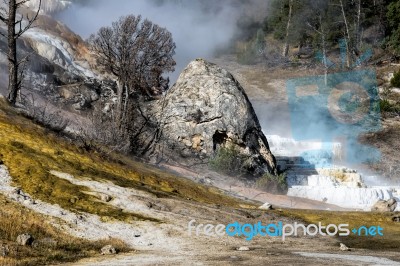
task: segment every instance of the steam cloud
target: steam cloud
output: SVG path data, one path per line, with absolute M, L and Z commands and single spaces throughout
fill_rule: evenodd
M 206 0 L 193 1 L 189 0 L 137 0 L 133 1 L 125 0 L 91 0 L 87 1 L 77 1 L 68 9 L 59 15 L 59 19 L 69 26 L 71 29 L 85 38 L 96 32 L 100 27 L 110 25 L 121 16 L 132 14 L 135 15 L 140 15 L 165 28 L 170 31 L 177 46 L 175 58 L 177 64 L 175 72 L 170 75 L 171 82 L 175 82 L 182 69 L 192 60 L 199 57 L 209 59 L 213 57 L 214 53 L 217 49 L 225 48 L 229 46 L 233 36 L 237 33 L 237 22 L 238 18 L 248 12 L 258 12 L 261 17 L 267 15 L 260 12 L 260 6 L 266 12 L 267 1 L 263 0 L 224 0 L 220 1 Z

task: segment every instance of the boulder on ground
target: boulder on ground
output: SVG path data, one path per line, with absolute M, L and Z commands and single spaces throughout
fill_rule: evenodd
M 260 205 L 259 209 L 264 210 L 272 210 L 273 208 L 271 204 L 267 202 L 265 203 L 261 206 Z
M 350 251 L 350 248 L 345 245 L 346 244 L 340 243 L 340 250 L 343 251 Z
M 19 245 L 25 246 L 29 246 L 32 245 L 32 244 L 34 240 L 33 236 L 27 233 L 19 235 L 18 234 L 16 241 Z
M 4 257 L 8 256 L 9 252 L 9 249 L 7 245 L 1 244 L 0 245 L 0 257 Z
M 117 252 L 115 248 L 111 245 L 108 245 L 104 246 L 101 250 L 101 254 L 104 255 L 109 255 L 116 254 Z
M 233 147 L 241 155 L 247 157 L 246 164 L 250 172 L 259 175 L 267 172 L 276 174 L 276 161 L 269 148 L 267 140 L 263 133 L 255 112 L 244 90 L 235 78 L 227 71 L 202 59 L 197 59 L 189 64 L 181 74 L 175 85 L 170 89 L 164 99 L 157 104 L 161 136 L 159 143 L 164 155 L 168 151 L 167 157 L 188 165 L 199 163 L 204 164 L 217 153 L 221 147 L 229 148 Z
M 379 200 L 373 205 L 371 209 L 372 211 L 381 212 L 392 212 L 396 209 L 397 205 L 397 204 L 396 200 L 392 198 L 393 199 L 385 200 Z

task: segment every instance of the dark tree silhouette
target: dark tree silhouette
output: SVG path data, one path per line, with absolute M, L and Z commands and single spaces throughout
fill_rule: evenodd
M 117 119 L 120 120 L 127 115 L 129 98 L 135 94 L 139 94 L 152 97 L 166 89 L 165 81 L 162 77 L 162 73 L 168 71 L 173 71 L 175 64 L 173 57 L 176 47 L 170 32 L 146 19 L 142 21 L 141 16 L 130 15 L 121 18 L 110 27 L 103 27 L 95 34 L 89 38 L 89 43 L 97 59 L 98 65 L 115 76 L 118 82 L 117 99 Z
M 17 52 L 17 41 L 33 24 L 37 18 L 41 7 L 41 0 L 39 0 L 39 7 L 36 13 L 31 17 L 22 15 L 18 16 L 18 9 L 31 0 L 9 0 L 8 3 L 4 0 L 4 5 L 0 6 L 0 22 L 7 26 L 7 34 L 0 33 L 3 36 L 8 39 L 8 50 L 7 54 L 8 60 L 9 79 L 8 92 L 8 101 L 13 105 L 15 105 L 18 93 L 21 87 L 23 71 L 19 71 L 19 66 L 26 62 L 27 57 L 18 61 Z

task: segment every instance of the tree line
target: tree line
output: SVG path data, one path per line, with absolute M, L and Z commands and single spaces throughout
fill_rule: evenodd
M 347 67 L 353 66 L 358 57 L 370 48 L 378 48 L 398 59 L 400 55 L 400 0 L 271 0 L 269 10 L 263 22 L 258 24 L 258 31 L 251 40 L 251 46 L 260 49 L 260 35 L 270 36 L 281 43 L 279 58 L 283 60 L 293 54 L 293 48 L 298 48 L 297 53 L 301 54 L 305 51 L 322 51 L 324 58 L 328 52 L 340 45 L 348 51 L 344 60 Z M 264 46 L 268 49 L 268 41 Z
M 381 47 L 396 53 L 400 52 L 400 1 L 388 0 L 285 0 L 281 1 L 273 0 L 271 6 L 271 14 L 266 21 L 265 27 L 269 33 L 273 34 L 275 38 L 282 40 L 285 43 L 282 52 L 283 57 L 288 55 L 288 45 L 295 45 L 301 47 L 308 45 L 321 48 L 337 45 L 339 39 L 345 40 L 348 53 L 347 64 L 350 65 L 351 57 L 358 56 L 366 46 L 371 46 Z

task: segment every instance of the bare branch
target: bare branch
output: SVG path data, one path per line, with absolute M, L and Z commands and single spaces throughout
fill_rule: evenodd
M 16 8 L 18 8 L 26 3 L 30 1 L 31 0 L 23 0 L 23 1 L 16 3 Z M 39 11 L 40 9 L 40 2 L 39 4 Z
M 3 17 L 5 16 L 0 15 L 0 21 L 6 24 L 8 24 L 8 18 Z
M 28 20 L 28 25 L 23 28 L 22 30 L 22 24 L 20 21 L 20 29 L 19 31 L 14 38 L 17 39 L 23 35 L 28 29 L 32 27 L 33 23 L 36 21 L 38 16 L 40 12 L 42 0 L 39 0 L 39 4 L 38 9 L 33 18 L 31 19 L 27 18 Z M 24 2 L 28 2 L 30 0 L 26 0 L 17 4 L 17 6 Z
M 22 65 L 28 62 L 30 57 L 33 53 L 29 53 L 20 60 L 19 61 L 17 64 L 18 66 L 21 65 Z
M 5 38 L 7 38 L 7 34 L 2 32 L 0 29 L 0 36 L 1 36 Z

